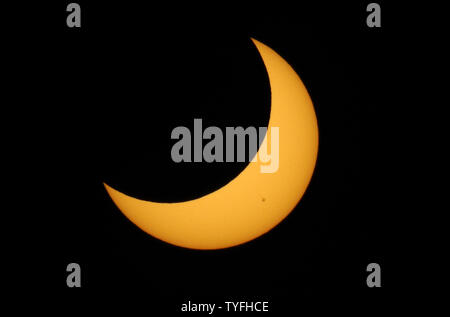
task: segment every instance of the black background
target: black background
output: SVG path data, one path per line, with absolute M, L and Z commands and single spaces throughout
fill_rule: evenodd
M 197 7 L 173 5 L 168 8 L 124 2 L 102 2 L 80 1 L 82 12 L 82 29 L 68 29 L 65 23 L 67 2 L 43 7 L 45 16 L 35 22 L 21 59 L 29 67 L 23 80 L 31 88 L 17 100 L 31 97 L 34 101 L 26 111 L 30 115 L 24 125 L 27 151 L 34 159 L 26 162 L 30 180 L 33 221 L 39 224 L 29 252 L 23 252 L 28 264 L 38 257 L 42 272 L 33 299 L 64 303 L 65 307 L 114 311 L 116 307 L 145 308 L 144 314 L 178 312 L 185 301 L 217 304 L 229 300 L 270 300 L 272 313 L 298 312 L 307 304 L 318 302 L 317 309 L 346 306 L 384 307 L 396 291 L 399 283 L 392 257 L 390 222 L 394 216 L 388 193 L 389 184 L 385 163 L 388 150 L 384 148 L 384 117 L 394 105 L 391 99 L 392 71 L 396 65 L 391 48 L 396 39 L 395 8 L 382 1 L 382 29 L 366 27 L 367 2 L 299 4 L 280 8 L 257 6 L 250 8 Z M 192 128 L 194 118 L 203 118 L 204 126 L 264 126 L 268 122 L 270 110 L 270 88 L 264 66 L 249 37 L 267 44 L 289 62 L 302 79 L 312 98 L 318 119 L 320 140 L 318 161 L 310 186 L 299 204 L 287 218 L 270 232 L 247 244 L 223 250 L 199 251 L 172 246 L 147 235 L 126 219 L 110 200 L 102 185 L 105 181 L 128 194 L 153 201 L 181 201 L 198 197 L 221 187 L 236 176 L 246 165 L 241 163 L 207 164 L 176 164 L 170 161 L 170 131 L 181 124 Z M 66 265 L 73 261 L 82 266 L 82 288 L 69 290 L 66 285 Z M 372 262 L 380 263 L 382 270 L 382 289 L 369 289 L 366 285 L 366 266 Z

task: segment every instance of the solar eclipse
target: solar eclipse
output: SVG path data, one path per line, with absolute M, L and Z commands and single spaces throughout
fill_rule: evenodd
M 266 136 L 263 143 L 269 139 L 272 127 L 279 127 L 279 169 L 274 173 L 260 173 L 260 166 L 263 162 L 252 162 L 233 180 L 218 190 L 199 198 L 183 202 L 165 203 L 147 201 L 128 196 L 105 183 L 105 188 L 113 201 L 126 217 L 145 232 L 163 241 L 182 247 L 196 249 L 219 249 L 235 246 L 252 240 L 269 231 L 286 217 L 298 203 L 305 191 L 313 173 L 318 151 L 318 127 L 313 105 L 308 93 L 300 78 L 286 61 L 266 45 L 252 39 L 262 58 L 268 74 L 271 90 L 271 112 Z

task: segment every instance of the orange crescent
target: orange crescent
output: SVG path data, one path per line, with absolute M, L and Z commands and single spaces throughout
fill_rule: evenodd
M 105 184 L 105 188 L 113 201 L 126 217 L 144 231 L 154 237 L 177 246 L 195 249 L 217 249 L 235 246 L 252 240 L 269 231 L 279 223 L 291 212 L 301 199 L 311 179 L 317 158 L 318 146 L 318 125 L 312 101 L 304 85 L 299 77 L 287 62 L 268 46 L 256 40 L 252 39 L 262 58 L 267 70 L 271 88 L 271 110 L 267 133 L 263 143 L 270 139 L 271 127 L 279 127 L 279 169 L 273 173 L 261 173 L 261 160 L 252 161 L 235 179 L 216 191 L 194 200 L 174 203 L 160 203 L 141 200 L 128 196 Z

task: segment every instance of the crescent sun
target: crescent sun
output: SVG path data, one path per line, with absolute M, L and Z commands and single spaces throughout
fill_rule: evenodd
M 140 200 L 122 193 L 106 184 L 104 185 L 109 195 L 115 204 L 127 218 L 141 229 L 152 236 L 171 244 L 182 247 L 194 249 L 218 249 L 230 247 L 248 242 L 266 233 L 283 220 L 296 206 L 305 192 L 313 173 L 316 162 L 318 149 L 318 125 L 312 101 L 304 85 L 299 77 L 287 62 L 268 46 L 256 40 L 252 39 L 262 58 L 268 74 L 271 90 L 271 110 L 267 133 L 263 142 L 267 140 L 272 127 L 279 127 L 279 169 L 273 173 L 260 173 L 260 160 L 251 163 L 233 180 L 218 190 L 199 198 L 189 201 L 173 203 L 162 203 Z

